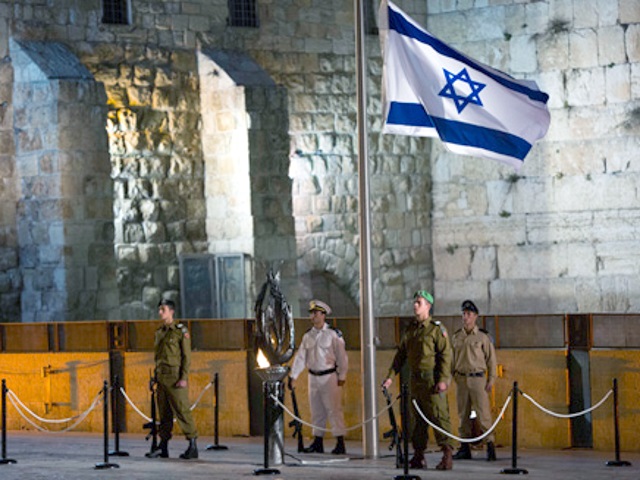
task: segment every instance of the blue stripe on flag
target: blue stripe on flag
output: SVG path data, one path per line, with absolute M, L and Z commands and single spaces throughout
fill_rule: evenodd
M 523 94 L 536 101 L 547 103 L 549 96 L 545 93 L 511 81 L 488 70 L 481 65 L 466 57 L 434 37 L 419 29 L 405 19 L 403 15 L 388 7 L 389 29 L 397 31 L 400 34 L 429 45 L 436 51 L 441 54 L 452 58 L 466 64 L 490 77 L 495 81 L 508 88 Z
M 420 127 L 434 128 L 435 126 L 431 118 L 427 113 L 421 104 L 409 103 L 391 102 L 387 118 L 387 123 L 392 124 L 404 125 Z
M 425 127 L 436 127 L 441 140 L 447 143 L 484 149 L 523 160 L 531 149 L 532 145 L 522 138 L 505 132 L 476 125 L 429 116 L 420 104 L 391 102 L 387 122 L 389 124 L 405 125 Z

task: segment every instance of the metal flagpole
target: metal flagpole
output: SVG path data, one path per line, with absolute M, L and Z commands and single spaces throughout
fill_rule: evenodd
M 365 420 L 372 418 L 376 413 L 375 357 L 373 304 L 372 299 L 372 285 L 369 196 L 368 170 L 366 96 L 366 53 L 364 49 L 364 0 L 355 0 L 355 12 L 357 91 L 358 156 L 359 162 L 359 215 L 360 237 L 360 305 L 361 359 L 363 415 Z M 375 459 L 378 455 L 378 430 L 377 419 L 363 424 L 363 452 L 366 457 Z

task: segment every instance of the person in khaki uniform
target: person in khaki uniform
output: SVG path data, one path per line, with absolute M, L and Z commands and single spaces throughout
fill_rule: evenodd
M 415 293 L 413 303 L 415 319 L 404 332 L 386 379 L 383 383 L 383 387 L 388 388 L 392 382 L 391 376 L 400 371 L 405 362 L 409 364 L 411 376 L 411 392 L 412 400 L 416 400 L 420 409 L 431 422 L 447 432 L 452 430 L 446 393 L 451 379 L 451 365 L 453 353 L 449 337 L 446 328 L 438 321 L 433 320 L 430 314 L 434 300 L 432 295 L 423 289 Z M 420 418 L 415 418 L 413 422 L 412 442 L 415 452 L 410 462 L 410 467 L 415 469 L 428 468 L 424 455 L 428 439 L 428 425 Z M 435 439 L 443 452 L 443 457 L 435 469 L 442 470 L 450 470 L 452 466 L 453 443 L 450 437 L 434 429 Z
M 465 300 L 462 304 L 462 315 L 463 327 L 455 332 L 452 340 L 454 351 L 454 377 L 457 389 L 457 405 L 460 422 L 459 432 L 462 438 L 472 438 L 472 420 L 470 416 L 472 411 L 476 412 L 480 428 L 483 433 L 489 430 L 492 425 L 492 419 L 489 398 L 488 394 L 495 383 L 497 367 L 495 349 L 492 341 L 487 331 L 477 326 L 478 308 L 471 300 Z M 487 448 L 487 461 L 496 461 L 494 434 L 492 433 L 486 436 Z M 472 459 L 469 443 L 462 443 L 460 448 L 453 458 L 457 459 Z
M 159 302 L 158 309 L 163 325 L 156 330 L 154 343 L 157 386 L 157 402 L 160 419 L 159 432 L 160 442 L 157 449 L 146 455 L 151 458 L 168 458 L 168 443 L 172 436 L 173 419 L 175 415 L 177 422 L 189 443 L 187 450 L 179 457 L 183 459 L 194 459 L 199 457 L 196 443 L 197 431 L 191 412 L 188 397 L 188 379 L 191 355 L 191 343 L 189 331 L 185 325 L 174 322 L 175 303 L 169 299 L 164 299 Z

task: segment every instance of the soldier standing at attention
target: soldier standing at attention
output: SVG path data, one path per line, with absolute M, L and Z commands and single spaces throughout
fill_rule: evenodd
M 319 300 L 312 300 L 309 305 L 310 319 L 313 325 L 304 335 L 293 362 L 291 370 L 292 386 L 306 366 L 309 374 L 309 396 L 312 424 L 324 428 L 328 419 L 331 424 L 333 434 L 338 441 L 331 454 L 346 454 L 344 436 L 346 432 L 342 407 L 342 387 L 345 383 L 348 369 L 348 358 L 346 352 L 344 340 L 340 331 L 326 324 L 326 316 L 331 314 L 331 309 L 326 303 Z M 304 453 L 324 453 L 323 440 L 323 431 L 313 429 L 314 441 L 310 446 L 304 449 Z
M 160 442 L 157 449 L 147 454 L 148 458 L 168 458 L 168 443 L 172 436 L 173 419 L 175 415 L 178 424 L 189 442 L 188 449 L 179 457 L 183 459 L 198 459 L 198 452 L 196 443 L 197 431 L 190 409 L 188 398 L 188 379 L 191 355 L 191 343 L 189 331 L 185 325 L 174 322 L 175 302 L 163 298 L 158 305 L 159 316 L 164 324 L 156 330 L 154 342 L 157 386 L 157 401 L 160 419 L 159 432 Z
M 382 386 L 388 388 L 392 382 L 392 374 L 398 374 L 406 361 L 409 365 L 411 377 L 411 397 L 417 402 L 420 409 L 431 422 L 447 432 L 451 432 L 451 425 L 448 402 L 446 394 L 451 378 L 451 367 L 453 352 L 446 328 L 438 321 L 433 320 L 430 313 L 434 302 L 433 296 L 425 290 L 415 292 L 413 304 L 415 318 L 404 333 L 398 346 L 392 365 Z M 414 455 L 410 462 L 410 467 L 414 469 L 427 469 L 427 464 L 424 455 L 428 439 L 428 425 L 420 418 L 414 418 L 413 425 L 412 440 Z M 452 441 L 448 436 L 434 429 L 435 438 L 443 453 L 442 459 L 435 469 L 442 470 L 452 470 Z
M 492 419 L 488 394 L 491 390 L 496 378 L 497 365 L 494 345 L 487 331 L 477 326 L 478 308 L 471 300 L 465 300 L 461 305 L 463 327 L 455 332 L 452 339 L 454 351 L 454 377 L 457 389 L 457 404 L 460 421 L 459 433 L 462 438 L 470 438 L 472 434 L 472 422 L 470 415 L 472 410 L 476 412 L 480 428 L 483 433 L 489 430 L 492 425 Z M 490 433 L 486 438 L 487 446 L 487 461 L 496 461 L 494 434 Z M 458 452 L 452 457 L 457 460 L 472 458 L 471 450 L 468 443 L 462 443 Z

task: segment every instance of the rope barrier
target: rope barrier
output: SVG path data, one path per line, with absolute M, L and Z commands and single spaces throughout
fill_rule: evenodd
M 213 383 L 214 382 L 209 382 L 203 389 L 192 406 L 191 405 L 190 410 L 193 411 L 196 407 L 202 398 L 204 394 L 208 389 L 212 387 Z
M 97 395 L 87 410 L 79 415 L 62 421 L 69 421 L 77 417 L 77 421 L 65 429 L 59 430 L 50 430 L 37 424 L 25 415 L 20 406 L 21 404 L 25 409 L 26 411 L 39 420 L 45 423 L 61 423 L 61 420 L 51 420 L 43 419 L 35 414 L 22 403 L 12 390 L 7 390 L 7 392 L 9 399 L 16 410 L 22 418 L 39 431 L 47 433 L 65 433 L 72 430 L 84 420 L 89 414 L 102 400 L 102 391 Z
M 271 399 L 285 411 L 289 415 L 294 419 L 307 426 L 320 431 L 326 432 L 330 432 L 334 429 L 321 427 L 312 424 L 303 420 L 292 412 L 275 396 L 271 395 Z M 387 411 L 388 409 L 393 407 L 398 400 L 397 397 L 393 402 L 386 406 L 372 417 L 363 421 L 359 424 L 346 428 L 345 431 L 349 431 L 354 430 L 361 427 L 366 424 L 376 419 Z
M 47 419 L 39 416 L 34 412 L 26 406 L 12 390 L 7 389 L 7 394 L 12 398 L 25 410 L 33 417 L 37 420 L 43 423 L 59 424 L 64 423 L 75 420 L 84 414 L 84 412 L 74 416 L 62 419 Z
M 80 364 L 76 366 L 72 367 L 58 368 L 55 369 L 51 368 L 47 370 L 47 374 L 56 374 L 68 372 L 72 370 L 78 370 L 90 368 L 106 364 L 110 361 L 108 360 L 101 360 L 86 364 Z M 0 375 L 26 376 L 27 375 L 41 375 L 43 371 L 41 367 L 40 369 L 26 370 L 19 371 L 0 369 Z
M 434 424 L 426 417 L 419 407 L 416 400 L 414 398 L 412 404 L 413 402 L 414 407 L 418 413 L 426 423 L 434 429 L 460 442 L 465 443 L 473 443 L 479 441 L 483 439 L 487 436 L 495 429 L 497 425 L 501 420 L 504 413 L 507 407 L 511 400 L 511 396 L 508 396 L 504 404 L 493 425 L 485 432 L 481 435 L 477 437 L 473 438 L 463 438 L 456 436 Z
M 120 391 L 127 402 L 138 414 L 148 422 L 152 421 L 152 419 L 143 413 L 134 403 L 126 393 L 123 387 L 120 387 Z M 207 390 L 211 388 L 214 382 L 209 382 L 203 389 L 195 401 L 190 408 L 191 411 L 193 411 L 199 403 Z
M 601 400 L 595 405 L 589 408 L 582 411 L 569 414 L 563 414 L 554 412 L 542 406 L 526 393 L 522 392 L 523 397 L 527 399 L 542 411 L 550 415 L 560 418 L 572 418 L 584 415 L 598 408 L 613 394 L 613 390 L 609 390 Z
M 126 393 L 123 387 L 120 387 L 120 391 L 127 402 L 134 410 L 137 413 L 144 419 L 148 422 L 152 422 L 152 418 L 144 414 L 133 402 Z

